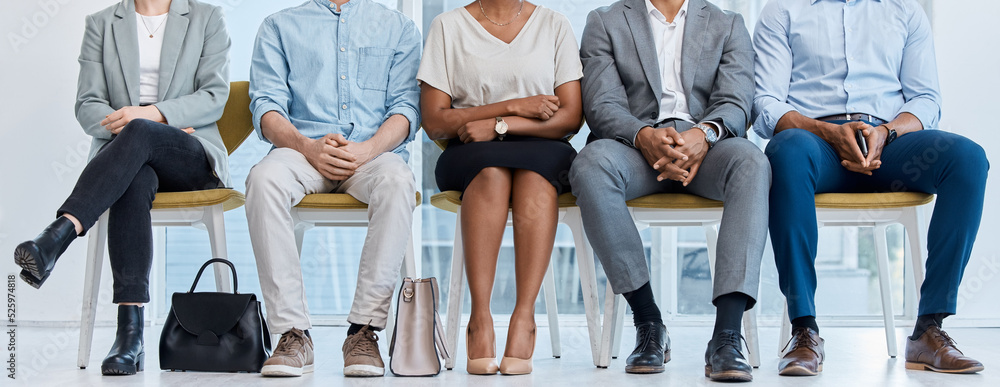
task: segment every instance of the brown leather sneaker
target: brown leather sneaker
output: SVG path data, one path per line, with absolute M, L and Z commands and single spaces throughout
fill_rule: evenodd
M 379 351 L 378 344 L 378 337 L 371 329 L 370 325 L 366 325 L 361 330 L 347 338 L 343 344 L 344 368 L 344 375 L 365 377 L 376 376 L 384 376 L 384 364 Z
M 304 373 L 314 372 L 314 349 L 312 340 L 301 330 L 294 328 L 282 335 L 270 358 L 266 360 L 261 370 L 262 376 L 300 376 Z
M 823 362 L 825 358 L 824 345 L 824 340 L 818 336 L 817 332 L 810 328 L 795 328 L 792 333 L 792 337 L 789 342 L 785 347 L 785 352 L 779 363 L 779 375 L 788 376 L 814 376 L 823 370 Z
M 985 370 L 983 364 L 976 360 L 966 356 L 955 346 L 956 342 L 945 332 L 938 327 L 931 325 L 917 340 L 907 339 L 905 358 L 906 359 L 905 368 L 913 370 L 928 370 L 945 373 L 974 373 Z

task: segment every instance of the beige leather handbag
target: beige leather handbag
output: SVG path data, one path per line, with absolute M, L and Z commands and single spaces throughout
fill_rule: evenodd
M 435 376 L 441 372 L 441 359 L 449 360 L 443 327 L 438 312 L 438 287 L 436 279 L 432 278 L 418 279 L 405 278 L 398 296 L 396 321 L 389 351 L 391 372 L 398 376 Z

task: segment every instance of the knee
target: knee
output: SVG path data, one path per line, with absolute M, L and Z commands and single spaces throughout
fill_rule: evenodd
M 798 129 L 790 129 L 778 133 L 768 144 L 764 153 L 776 177 L 780 174 L 804 170 L 803 166 L 815 164 L 816 158 L 820 156 L 822 152 L 821 145 L 822 139 L 806 130 Z
M 134 119 L 124 126 L 117 137 L 120 141 L 129 140 L 144 140 L 149 139 L 152 134 L 157 130 L 157 123 L 144 119 Z
M 738 160 L 738 167 L 739 173 L 748 177 L 753 181 L 766 183 L 765 186 L 769 187 L 771 179 L 771 164 L 769 160 L 757 146 L 748 141 L 741 141 L 747 143 L 741 146 L 740 156 Z
M 934 141 L 932 149 L 941 153 L 942 158 L 947 157 L 951 164 L 951 170 L 960 172 L 969 177 L 971 183 L 980 183 L 985 184 L 986 176 L 989 169 L 989 162 L 985 150 L 977 143 L 965 137 L 958 135 L 950 134 L 946 136 L 941 136 Z M 927 154 L 932 152 L 925 152 L 924 158 L 929 161 L 930 159 Z
M 291 185 L 296 183 L 289 172 L 288 169 L 279 163 L 269 162 L 266 158 L 253 167 L 249 172 L 246 180 L 247 198 L 253 197 L 271 192 L 281 192 L 287 190 Z
M 505 186 L 509 187 L 512 182 L 512 173 L 509 168 L 499 167 L 486 167 L 479 171 L 475 177 L 474 180 L 477 184 L 492 187 Z
M 398 163 L 393 163 L 380 171 L 376 178 L 373 193 L 373 200 L 378 200 L 378 197 L 383 195 L 390 198 L 400 200 L 405 199 L 407 203 L 415 206 L 415 198 L 416 188 L 414 176 L 408 165 L 400 159 Z M 391 157 L 392 155 L 387 154 L 379 157 Z
M 614 177 L 619 177 L 618 181 L 622 180 L 617 166 L 618 162 L 614 156 L 619 152 L 632 150 L 614 140 L 602 139 L 593 142 L 584 147 L 574 160 L 569 173 L 569 179 L 575 193 L 585 191 L 594 187 L 595 182 L 610 180 L 615 181 Z

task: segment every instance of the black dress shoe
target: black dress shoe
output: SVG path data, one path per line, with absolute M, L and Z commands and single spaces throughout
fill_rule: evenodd
M 734 330 L 723 330 L 714 336 L 708 345 L 705 357 L 705 376 L 714 381 L 745 382 L 752 381 L 752 367 L 747 361 L 742 353 L 741 336 L 739 332 Z
M 626 361 L 626 373 L 633 373 L 644 374 L 651 373 L 660 373 L 664 371 L 664 364 L 670 360 L 670 343 L 666 328 L 662 323 L 654 322 L 641 323 L 636 326 L 637 332 L 635 348 Z
M 118 305 L 118 325 L 115 342 L 109 353 L 102 363 L 101 370 L 103 375 L 133 375 L 143 370 L 144 362 L 143 327 L 143 307 L 132 305 Z
M 23 269 L 21 276 L 28 284 L 36 288 L 40 287 L 48 277 L 58 258 L 67 248 L 72 241 L 78 236 L 75 230 L 75 226 L 69 219 L 60 216 L 57 220 L 52 223 L 38 235 L 35 239 L 21 243 L 16 248 L 14 254 L 15 263 Z

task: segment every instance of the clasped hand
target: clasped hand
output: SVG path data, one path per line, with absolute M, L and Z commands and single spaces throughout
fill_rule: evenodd
M 840 125 L 829 126 L 823 133 L 823 139 L 832 145 L 840 158 L 842 166 L 851 171 L 871 176 L 874 170 L 879 169 L 882 163 L 880 158 L 887 134 L 875 127 L 860 121 L 853 121 Z M 868 147 L 868 156 L 864 157 L 856 138 L 857 130 L 861 130 Z
M 674 127 L 668 127 L 655 129 L 648 127 L 641 130 L 638 134 L 636 144 L 649 165 L 659 172 L 657 180 L 661 181 L 668 179 L 681 182 L 685 187 L 694 179 L 709 148 L 705 138 L 705 133 L 700 130 L 688 130 L 679 134 Z
M 342 134 L 329 134 L 321 138 L 308 141 L 302 152 L 312 166 L 328 179 L 338 181 L 345 180 L 353 175 L 358 168 L 374 158 L 372 147 L 365 142 L 356 142 L 348 141 Z
M 108 131 L 114 135 L 119 134 L 130 121 L 137 119 L 145 119 L 156 122 L 162 123 L 166 123 L 166 119 L 159 110 L 159 109 L 152 105 L 146 106 L 125 106 L 108 115 L 99 123 Z M 180 129 L 189 134 L 194 134 L 194 129 L 189 127 Z

